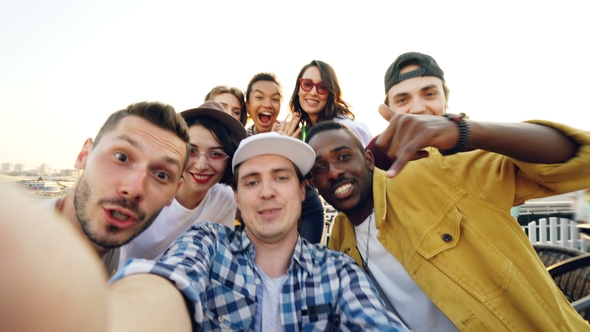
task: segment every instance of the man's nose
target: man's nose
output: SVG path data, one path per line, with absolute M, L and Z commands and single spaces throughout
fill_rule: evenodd
M 338 167 L 334 163 L 330 163 L 328 173 L 329 178 L 334 180 L 337 179 L 344 174 L 344 171 Z
M 264 199 L 269 199 L 275 197 L 276 194 L 274 186 L 271 181 L 266 181 L 262 180 L 260 186 L 261 186 L 260 197 Z
M 145 185 L 148 175 L 148 170 L 134 170 L 133 173 L 125 177 L 122 184 L 119 189 L 119 194 L 129 200 L 136 201 L 140 201 L 144 198 L 145 194 Z
M 419 100 L 415 100 L 412 104 L 409 113 L 412 114 L 425 114 L 426 112 L 426 107 L 425 103 Z

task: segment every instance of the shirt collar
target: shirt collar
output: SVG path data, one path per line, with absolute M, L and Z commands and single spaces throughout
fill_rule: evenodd
M 313 245 L 306 241 L 303 241 L 301 237 L 299 236 L 295 246 L 292 258 L 292 262 L 290 268 L 291 270 L 293 267 L 293 263 L 297 264 L 307 271 L 311 276 L 313 271 L 313 257 L 310 249 Z M 248 252 L 254 255 L 255 254 L 255 250 L 254 246 L 246 234 L 243 228 L 235 231 L 229 246 L 230 250 L 234 253 L 239 253 Z
M 313 275 L 313 259 L 310 247 L 313 247 L 313 245 L 306 241 L 305 241 L 299 236 L 298 240 L 295 247 L 293 255 L 293 260 L 298 264 L 304 269 L 306 270 L 309 275 Z

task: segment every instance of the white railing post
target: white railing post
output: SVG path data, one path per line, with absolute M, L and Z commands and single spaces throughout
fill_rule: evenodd
M 574 221 L 568 219 L 564 219 L 567 223 L 568 224 L 571 242 L 571 248 L 580 249 L 581 245 L 578 233 L 578 230 Z
M 550 243 L 553 245 L 558 245 L 558 236 L 556 220 L 554 218 L 550 218 L 549 222 L 550 234 Z M 546 219 L 541 219 L 544 220 Z
M 588 252 L 588 241 L 586 239 L 582 238 L 580 240 L 580 249 L 584 252 Z
M 536 243 L 538 242 L 536 238 L 536 222 L 534 221 L 532 221 L 528 223 L 528 236 L 531 243 Z
M 568 234 L 567 227 L 567 223 L 562 220 L 555 217 L 551 217 L 549 221 L 554 222 L 558 225 L 559 229 L 560 240 L 557 242 L 561 243 L 562 248 L 563 247 L 568 247 L 568 240 L 567 238 Z
M 545 218 L 539 220 L 539 227 L 540 231 L 539 232 L 539 236 L 541 240 L 540 243 L 545 244 L 547 243 L 547 223 Z
M 529 241 L 533 244 L 537 243 L 544 244 L 549 244 L 557 246 L 572 248 L 587 252 L 590 245 L 589 241 L 582 238 L 581 239 L 576 221 L 565 218 L 550 217 L 548 222 L 547 218 L 539 218 L 537 226 L 537 221 L 531 221 L 525 226 L 521 226 L 522 230 L 529 233 L 528 234 Z

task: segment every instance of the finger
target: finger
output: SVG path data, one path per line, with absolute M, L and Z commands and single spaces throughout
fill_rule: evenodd
M 286 117 L 284 121 L 285 123 L 286 121 L 286 123 L 290 121 L 292 113 L 293 112 L 288 112 Z
M 299 115 L 295 114 L 292 118 L 291 123 L 290 122 L 291 128 L 289 128 L 293 131 L 299 128 L 300 119 Z
M 415 151 L 410 154 L 406 154 L 400 157 L 396 158 L 394 162 L 391 166 L 386 172 L 386 177 L 392 178 L 399 174 L 403 168 L 408 162 L 428 157 L 429 153 L 423 149 L 419 151 Z
M 393 161 L 389 168 L 390 172 L 386 175 L 392 177 L 403 168 L 406 163 L 412 160 L 422 158 L 423 152 L 420 152 L 424 147 L 420 133 L 423 131 L 417 123 L 413 117 L 402 114 L 396 114 L 390 121 L 389 125 L 383 133 L 376 139 L 375 145 L 382 151 Z
M 386 121 L 390 121 L 391 119 L 396 113 L 392 110 L 386 105 L 385 104 L 381 104 L 378 109 L 378 110 L 380 114 Z
M 396 134 L 399 130 L 400 120 L 401 116 L 394 117 L 390 121 L 388 126 L 379 136 L 375 142 L 376 147 L 385 153 L 391 159 L 395 158 L 397 154 L 398 138 L 396 138 Z
M 280 127 L 279 128 L 280 123 L 279 122 L 275 122 L 272 127 L 272 131 L 274 132 L 278 132 Z
M 297 128 L 290 136 L 295 138 L 300 139 L 301 132 L 301 128 Z
M 299 122 L 299 118 L 298 115 L 293 115 L 293 116 L 289 122 L 285 124 L 285 132 L 287 135 L 291 135 L 293 134 L 295 130 L 297 130 Z

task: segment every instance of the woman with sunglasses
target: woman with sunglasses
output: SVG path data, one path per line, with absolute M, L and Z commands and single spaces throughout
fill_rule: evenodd
M 245 104 L 244 96 L 243 92 L 239 89 L 235 87 L 231 87 L 223 85 L 220 85 L 213 88 L 205 97 L 205 101 L 214 101 L 220 103 L 227 112 L 239 121 L 244 127 L 247 122 L 247 114 Z
M 234 199 L 233 190 L 229 186 L 232 176 L 231 162 L 241 140 L 247 137 L 246 131 L 241 123 L 226 112 L 220 104 L 216 102 L 208 101 L 197 108 L 184 111 L 180 113 L 186 121 L 190 138 L 190 153 L 188 163 L 183 173 L 183 178 L 176 196 L 172 203 L 163 209 L 150 227 L 130 242 L 122 247 L 120 252 L 119 267 L 122 267 L 129 258 L 140 258 L 158 260 L 174 241 L 194 224 L 198 222 L 211 221 L 222 224 L 233 229 L 237 206 Z
M 277 131 L 277 118 L 279 113 L 282 99 L 282 88 L 278 80 L 274 74 L 270 73 L 258 73 L 252 78 L 248 84 L 246 92 L 246 107 L 250 117 L 254 123 L 248 130 L 248 136 L 260 133 L 272 131 Z M 320 243 L 323 234 L 324 226 L 324 210 L 321 201 L 317 192 L 314 188 L 307 186 L 306 193 L 306 197 L 302 204 L 301 218 L 298 230 L 301 237 L 312 243 Z M 289 121 L 282 122 L 282 128 L 278 132 L 281 134 L 299 138 L 301 130 L 298 126 L 299 121 L 299 117 L 295 116 Z
M 342 100 L 342 94 L 336 74 L 332 67 L 323 61 L 313 60 L 302 68 L 297 78 L 297 82 L 289 104 L 292 112 L 299 115 L 301 120 L 303 136 L 313 125 L 323 121 L 330 120 L 344 124 L 354 132 L 365 146 L 370 142 L 372 136 L 367 125 L 357 121 L 348 104 Z

